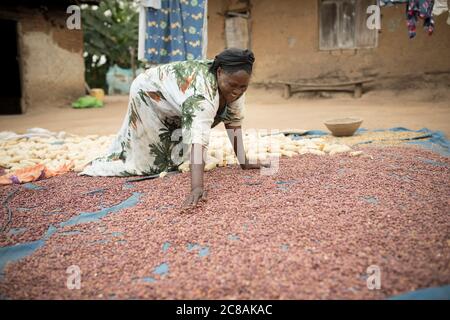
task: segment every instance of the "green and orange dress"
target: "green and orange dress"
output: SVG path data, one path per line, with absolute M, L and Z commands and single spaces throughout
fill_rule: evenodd
M 216 77 L 208 71 L 212 61 L 204 60 L 192 60 L 166 64 L 153 67 L 138 76 L 133 82 L 130 89 L 130 95 L 127 114 L 120 130 L 105 156 L 94 160 L 80 174 L 94 176 L 118 176 L 151 175 L 176 169 L 189 155 L 190 145 L 197 143 L 207 147 L 211 128 L 222 122 L 236 126 L 240 125 L 243 118 L 244 96 L 226 106 L 222 114 L 217 114 L 219 107 L 219 95 Z

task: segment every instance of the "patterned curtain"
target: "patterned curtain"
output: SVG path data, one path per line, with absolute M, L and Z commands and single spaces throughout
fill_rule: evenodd
M 160 64 L 175 61 L 199 59 L 203 58 L 202 49 L 202 42 L 205 30 L 205 10 L 206 0 L 161 0 L 161 9 L 147 8 L 146 17 L 147 21 L 145 45 L 145 58 L 148 62 Z

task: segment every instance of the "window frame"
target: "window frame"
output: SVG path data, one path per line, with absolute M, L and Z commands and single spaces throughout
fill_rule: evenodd
M 318 47 L 319 51 L 357 50 L 360 49 L 373 49 L 378 47 L 378 30 L 370 30 L 370 32 L 373 32 L 374 36 L 373 44 L 365 45 L 360 45 L 362 37 L 360 26 L 362 22 L 365 27 L 365 22 L 368 16 L 365 9 L 361 7 L 363 5 L 361 0 L 355 0 L 354 5 L 355 9 L 354 28 L 354 37 L 353 41 L 354 45 L 350 47 L 346 47 L 340 46 L 340 39 L 339 33 L 341 29 L 342 17 L 340 17 L 340 13 L 342 13 L 342 3 L 346 0 L 317 0 L 318 8 L 318 35 L 319 33 L 318 42 Z M 322 3 L 335 3 L 337 7 L 337 30 L 338 33 L 337 38 L 338 47 L 324 46 L 324 42 L 322 36 Z M 371 2 L 375 5 L 377 4 L 377 0 L 366 0 Z

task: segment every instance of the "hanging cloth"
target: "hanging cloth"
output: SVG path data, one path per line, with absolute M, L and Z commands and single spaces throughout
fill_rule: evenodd
M 426 32 L 430 35 L 433 33 L 435 24 L 432 15 L 433 8 L 434 4 L 434 0 L 409 0 L 409 1 L 406 7 L 406 13 L 408 30 L 410 39 L 416 37 L 416 25 L 419 18 L 423 19 L 424 21 L 423 25 Z
M 138 60 L 143 60 L 145 56 L 145 47 L 147 18 L 146 16 L 147 8 L 152 8 L 157 10 L 161 8 L 161 0 L 139 0 L 139 24 L 138 47 Z
M 380 7 L 387 6 L 391 6 L 397 4 L 404 4 L 409 2 L 409 0 L 379 0 L 379 5 Z
M 139 58 L 151 63 L 160 64 L 176 61 L 199 59 L 204 59 L 206 52 L 206 14 L 207 0 L 161 0 L 161 8 L 157 9 L 150 7 L 145 8 L 145 42 L 144 49 Z
M 448 11 L 449 10 L 448 5 L 448 1 L 446 0 L 435 0 L 435 2 L 432 13 L 434 15 L 432 16 L 437 16 Z
M 387 6 L 391 6 L 397 4 L 406 4 L 406 15 L 408 31 L 410 39 L 416 37 L 416 27 L 419 18 L 423 19 L 424 21 L 423 25 L 426 32 L 430 35 L 434 32 L 435 23 L 433 18 L 434 10 L 434 6 L 435 0 L 383 0 L 379 0 L 378 4 L 382 7 Z M 440 12 L 444 6 L 444 1 L 448 11 L 447 0 L 436 0 L 439 4 L 438 5 L 438 11 Z

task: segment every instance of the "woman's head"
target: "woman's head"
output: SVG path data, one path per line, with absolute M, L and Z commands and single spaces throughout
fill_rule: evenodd
M 250 50 L 234 49 L 227 49 L 216 56 L 213 63 L 210 68 L 210 72 L 216 75 L 219 89 L 220 92 L 228 104 L 238 99 L 247 89 L 252 71 L 253 64 L 255 59 L 253 54 Z

